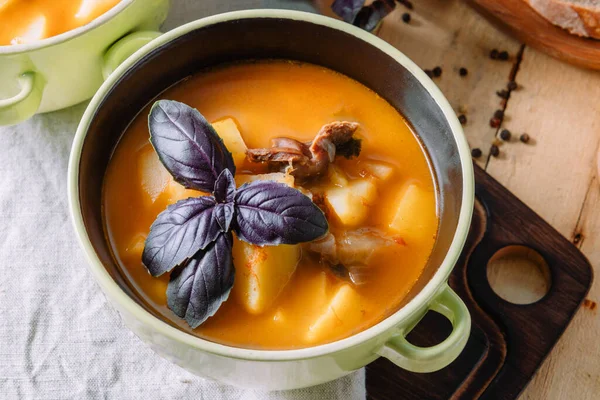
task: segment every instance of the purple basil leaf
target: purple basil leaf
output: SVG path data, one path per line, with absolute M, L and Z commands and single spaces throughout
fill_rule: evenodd
M 363 6 L 366 0 L 335 0 L 331 7 L 334 13 L 341 17 L 345 22 L 352 23 Z
M 220 174 L 217 179 L 215 183 L 214 190 L 214 195 L 218 203 L 228 203 L 233 201 L 236 189 L 236 184 L 232 173 L 228 169 L 224 169 Z
M 222 232 L 229 232 L 231 224 L 234 216 L 235 206 L 233 202 L 227 203 L 217 203 L 212 214 L 220 227 Z
M 222 303 L 227 300 L 234 282 L 234 268 L 232 256 L 232 238 L 231 233 L 221 234 L 205 249 L 198 252 L 182 267 L 175 270 L 171 275 L 167 290 L 167 299 L 168 307 L 178 316 L 185 319 L 191 328 L 196 328 L 210 317 L 216 313 Z
M 203 196 L 179 201 L 169 207 L 159 215 L 152 225 L 150 232 L 146 240 L 142 258 L 143 263 L 153 276 L 159 276 L 186 261 L 201 249 L 203 249 L 221 233 L 221 229 L 216 219 L 213 215 L 216 203 L 212 196 Z
M 218 176 L 226 168 L 235 174 L 235 167 L 232 156 L 210 123 L 201 115 L 199 111 L 179 102 L 168 100 L 161 100 L 154 103 L 149 115 L 150 140 L 164 166 L 173 176 L 175 180 L 187 188 L 195 189 L 207 192 L 212 192 Z
M 297 190 L 286 185 L 270 181 L 256 181 L 244 185 L 239 188 L 235 196 L 236 209 L 235 216 L 235 231 L 239 238 L 247 242 L 257 245 L 295 244 L 314 240 L 324 235 L 328 230 L 328 223 L 322 211 L 306 196 Z

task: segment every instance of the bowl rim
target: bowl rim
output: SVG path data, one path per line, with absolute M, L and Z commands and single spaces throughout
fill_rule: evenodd
M 107 11 L 86 24 L 59 34 L 28 43 L 12 45 L 0 45 L 0 56 L 5 55 L 10 55 L 38 50 L 39 49 L 53 46 L 68 41 L 84 34 L 109 21 L 137 0 L 121 0 Z
M 88 261 L 88 267 L 108 297 L 140 322 L 172 340 L 206 352 L 230 358 L 258 361 L 293 361 L 324 356 L 358 346 L 396 327 L 422 309 L 423 305 L 430 303 L 446 282 L 460 255 L 468 234 L 474 205 L 474 176 L 470 150 L 461 126 L 452 108 L 436 85 L 415 63 L 397 49 L 378 37 L 342 21 L 312 13 L 288 10 L 257 9 L 224 13 L 200 19 L 181 26 L 166 33 L 144 46 L 117 68 L 99 89 L 89 104 L 82 118 L 73 141 L 68 171 L 68 196 L 70 212 L 74 229 Z M 393 314 L 369 328 L 344 339 L 312 347 L 287 350 L 261 350 L 240 348 L 217 343 L 197 337 L 173 327 L 147 311 L 125 293 L 110 275 L 95 252 L 84 225 L 78 188 L 81 153 L 88 129 L 96 110 L 110 90 L 123 74 L 147 53 L 192 31 L 211 25 L 234 20 L 264 18 L 298 20 L 331 28 L 349 34 L 385 52 L 412 73 L 433 98 L 449 124 L 458 149 L 462 169 L 463 191 L 459 218 L 454 237 L 445 258 L 432 278 L 415 297 Z

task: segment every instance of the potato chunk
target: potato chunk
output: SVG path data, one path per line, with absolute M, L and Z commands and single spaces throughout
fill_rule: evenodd
M 235 165 L 240 166 L 244 161 L 246 157 L 246 151 L 247 147 L 243 139 L 235 121 L 231 118 L 228 118 L 212 123 L 212 126 L 221 138 L 228 149 L 232 154 Z
M 124 255 L 132 259 L 137 260 L 141 260 L 143 251 L 145 246 L 145 242 L 147 235 L 140 233 L 138 233 L 131 239 L 125 250 Z
M 258 174 L 254 175 L 248 174 L 241 174 L 235 176 L 236 185 L 240 186 L 245 183 L 251 182 L 259 180 L 269 180 L 285 184 L 293 188 L 295 184 L 295 180 L 293 176 L 288 174 L 277 172 L 279 173 Z
M 375 202 L 377 198 L 377 188 L 375 184 L 372 180 L 364 179 L 349 182 L 346 187 L 331 187 L 325 191 L 325 199 L 328 206 L 344 225 L 349 226 L 356 226 L 362 223 L 366 218 L 370 208 Z
M 320 271 L 315 274 L 305 275 L 294 281 L 293 290 L 287 290 L 283 296 L 287 297 L 281 300 L 285 306 L 275 307 L 273 311 L 273 322 L 280 325 L 290 320 L 294 321 L 303 320 L 311 321 L 314 317 L 320 313 L 327 304 L 329 300 L 329 293 L 332 285 L 326 271 Z M 301 310 L 301 315 L 291 310 Z
M 338 289 L 323 312 L 309 328 L 305 338 L 307 342 L 312 343 L 319 342 L 329 338 L 335 337 L 359 325 L 363 314 L 364 306 L 363 301 L 359 294 L 349 285 L 345 284 Z
M 396 212 L 389 225 L 390 228 L 396 232 L 408 243 L 428 239 L 424 236 L 436 229 L 431 227 L 432 224 L 436 224 L 435 215 L 430 212 L 435 209 L 435 198 L 433 194 L 426 191 L 416 184 L 411 183 L 401 191 L 397 205 Z
M 205 193 L 187 188 L 176 182 L 167 170 L 162 164 L 152 145 L 148 143 L 141 149 L 137 159 L 138 173 L 142 188 L 147 195 L 144 200 L 149 204 L 153 204 L 159 199 L 166 200 L 170 205 L 180 200 L 203 195 Z
M 330 164 L 328 168 L 327 174 L 330 182 L 335 186 L 344 187 L 348 185 L 348 180 L 346 175 L 340 168 L 333 164 Z
M 361 164 L 365 171 L 370 175 L 380 180 L 384 181 L 390 179 L 394 172 L 394 167 L 386 163 L 377 161 L 366 161 Z
M 234 264 L 236 268 L 235 281 L 233 288 L 233 294 L 237 300 L 249 312 L 253 314 L 260 314 L 267 310 L 273 303 L 282 291 L 294 273 L 300 257 L 300 247 L 296 245 L 284 245 L 260 247 L 235 239 L 233 249 Z
M 166 199 L 169 204 L 173 204 L 180 200 L 186 199 L 192 197 L 198 197 L 206 194 L 204 192 L 198 191 L 191 189 L 187 189 L 182 185 L 175 181 L 176 180 L 171 179 L 167 185 L 167 186 L 163 194 L 168 197 Z
M 141 149 L 137 159 L 138 174 L 139 180 L 144 191 L 147 195 L 146 199 L 150 204 L 154 203 L 167 187 L 172 178 L 170 174 L 162 164 L 152 145 L 148 144 Z

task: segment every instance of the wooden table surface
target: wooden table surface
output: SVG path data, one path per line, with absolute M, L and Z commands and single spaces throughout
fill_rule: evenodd
M 386 20 L 377 34 L 405 53 L 424 69 L 442 66 L 442 76 L 434 79 L 457 112 L 466 114 L 467 123 L 464 129 L 471 147 L 479 147 L 484 153 L 476 162 L 498 180 L 578 247 L 588 258 L 595 269 L 600 263 L 600 191 L 597 166 L 597 153 L 600 143 L 600 72 L 585 70 L 563 63 L 518 42 L 497 29 L 460 0 L 413 0 L 414 10 L 410 11 L 400 5 Z M 600 300 L 600 284 L 596 280 L 588 296 L 587 307 L 582 307 L 560 341 L 522 395 L 520 399 L 598 399 L 600 395 L 600 315 L 593 305 Z M 489 155 L 490 146 L 503 128 L 512 131 L 513 140 L 500 145 L 500 155 L 494 158 Z M 495 92 L 505 88 L 512 73 L 518 85 L 504 106 Z M 493 48 L 509 51 L 510 61 L 490 60 L 489 53 Z M 492 128 L 489 122 L 496 109 L 504 109 L 505 117 L 500 127 Z M 530 144 L 520 143 L 517 138 L 522 133 L 530 134 Z M 510 277 L 504 277 L 504 291 L 519 290 L 510 286 Z M 403 23 L 401 15 L 409 11 L 412 17 L 409 24 Z M 459 77 L 458 70 L 461 66 L 468 69 L 467 77 Z
M 600 262 L 600 192 L 596 163 L 596 156 L 600 141 L 600 72 L 585 70 L 563 63 L 524 45 L 501 32 L 476 13 L 462 0 L 413 0 L 414 11 L 400 5 L 385 20 L 378 35 L 402 51 L 425 70 L 440 66 L 443 70 L 441 77 L 434 79 L 458 113 L 464 113 L 468 120 L 464 129 L 471 146 L 481 148 L 484 154 L 476 162 L 498 180 L 582 250 L 595 268 Z M 589 305 L 580 310 L 558 344 L 522 395 L 520 399 L 598 399 L 600 395 L 600 313 Z M 219 1 L 197 2 L 198 14 L 189 16 L 190 20 L 206 15 L 240 8 L 273 7 L 308 9 L 308 1 L 272 0 L 245 0 L 226 4 Z M 501 145 L 499 157 L 489 157 L 489 148 L 503 128 L 513 132 L 513 140 Z M 505 88 L 512 73 L 519 85 L 504 106 L 495 92 Z M 490 128 L 489 120 L 496 109 L 504 109 L 505 117 L 500 128 Z M 489 53 L 492 48 L 509 51 L 510 61 L 490 60 Z M 596 280 L 588 296 L 591 302 L 600 301 L 600 285 Z M 328 15 L 331 0 L 314 0 L 312 4 Z M 519 288 L 510 286 L 514 280 L 504 276 L 504 291 L 518 292 Z M 523 144 L 515 138 L 525 132 L 532 138 L 530 144 Z M 401 20 L 404 12 L 410 12 L 412 19 L 408 25 Z M 459 77 L 458 70 L 461 66 L 468 69 L 467 77 Z M 171 14 L 177 15 L 177 3 L 184 0 L 175 0 Z

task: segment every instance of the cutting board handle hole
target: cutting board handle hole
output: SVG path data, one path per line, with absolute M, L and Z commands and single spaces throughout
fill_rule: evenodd
M 542 256 L 536 251 L 528 247 L 519 245 L 511 245 L 501 249 L 494 254 L 487 265 L 487 278 L 491 287 L 498 296 L 511 303 L 521 305 L 530 304 L 540 300 L 547 294 L 551 286 L 551 275 L 548 265 Z
M 452 332 L 452 325 L 448 319 L 437 312 L 429 311 L 423 318 L 407 336 L 407 340 L 412 344 L 421 347 L 430 347 L 442 343 Z M 432 325 L 436 329 L 431 329 Z

